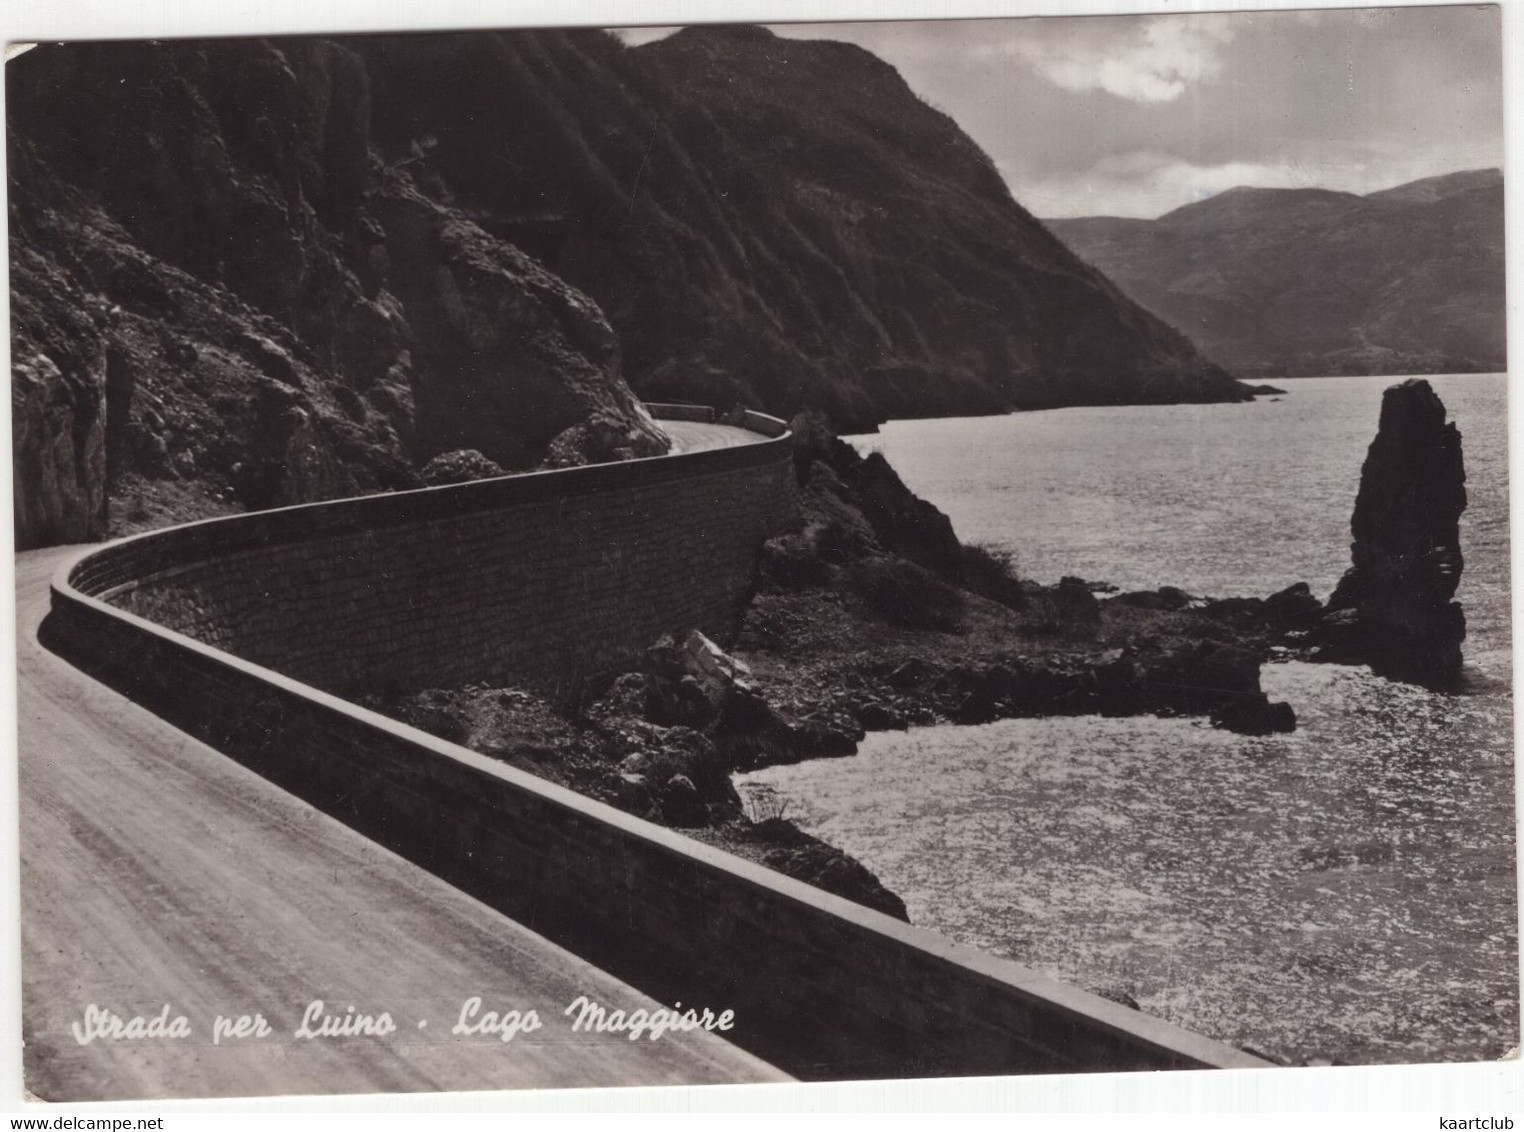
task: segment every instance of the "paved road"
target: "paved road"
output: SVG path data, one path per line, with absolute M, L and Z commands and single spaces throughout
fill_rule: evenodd
M 682 454 L 718 448 L 733 447 L 761 442 L 767 439 L 759 434 L 743 428 L 728 425 L 681 421 L 662 420 L 657 422 L 672 441 L 671 454 Z
M 47 608 L 47 580 L 69 547 L 17 556 L 24 1039 L 29 1092 L 54 1100 L 759 1081 L 783 1079 L 780 1072 L 708 1034 L 635 1042 L 610 1034 L 572 1034 L 561 1012 L 578 994 L 631 1009 L 652 1004 L 643 995 L 411 865 L 86 677 L 36 643 L 36 629 Z M 190 1038 L 77 1042 L 71 1031 L 91 1003 L 124 1016 L 185 1015 L 193 1029 Z M 392 1036 L 294 1040 L 307 1003 L 321 997 L 331 1014 L 388 1012 L 398 1029 Z M 475 994 L 489 1011 L 536 1010 L 543 1028 L 505 1043 L 493 1036 L 452 1036 L 464 1000 Z M 214 1018 L 262 1012 L 271 1035 L 212 1044 Z

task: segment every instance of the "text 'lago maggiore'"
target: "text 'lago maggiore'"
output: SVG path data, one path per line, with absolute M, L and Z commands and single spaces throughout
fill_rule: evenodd
M 209 1033 L 214 1046 L 267 1039 L 278 1031 L 262 1012 L 215 1014 L 208 1029 L 199 1029 L 167 1003 L 155 1014 L 123 1015 L 91 1002 L 70 1028 L 78 1045 L 102 1042 L 155 1040 L 180 1041 Z M 559 1012 L 560 1024 L 575 1033 L 621 1034 L 630 1040 L 657 1040 L 670 1034 L 700 1030 L 725 1032 L 734 1029 L 735 1013 L 727 1008 L 717 1012 L 707 1007 L 657 1006 L 630 1009 L 608 1006 L 581 994 Z M 389 1038 L 408 1027 L 417 1032 L 428 1030 L 428 1018 L 398 1019 L 389 1011 L 366 1012 L 350 1004 L 341 1009 L 319 998 L 307 1002 L 298 1025 L 289 1033 L 292 1041 L 315 1041 L 363 1038 Z M 515 1008 L 489 1009 L 481 996 L 473 994 L 462 1002 L 448 1033 L 455 1038 L 487 1038 L 506 1043 L 544 1027 L 538 1010 Z

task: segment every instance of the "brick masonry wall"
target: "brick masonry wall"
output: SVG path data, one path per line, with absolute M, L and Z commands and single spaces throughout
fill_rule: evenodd
M 737 1027 L 726 1037 L 803 1080 L 1266 1066 L 1255 1057 L 922 931 L 678 835 L 164 629 L 78 592 L 60 578 L 42 642 L 104 682 L 323 811 L 659 1000 L 734 1010 Z
M 734 635 L 740 612 L 754 588 L 758 547 L 788 523 L 795 505 L 789 438 L 785 435 L 758 444 L 676 457 L 546 473 L 350 502 L 369 505 L 362 524 L 324 504 L 218 521 L 131 542 L 109 563 L 83 571 L 77 584 L 157 623 L 315 686 L 338 692 L 403 690 L 478 682 L 531 684 L 554 693 L 572 692 L 585 678 L 626 664 L 663 633 L 697 627 L 722 642 Z
M 756 545 L 793 512 L 789 438 L 767 444 L 292 508 L 160 531 L 87 552 L 55 577 L 42 643 L 147 708 L 350 826 L 658 999 L 735 1010 L 734 1041 L 804 1080 L 1266 1065 L 1257 1058 L 852 904 L 363 709 L 313 684 L 442 682 L 463 671 L 520 674 L 547 667 L 562 682 L 646 644 L 655 629 L 695 623 L 723 632 L 748 587 Z

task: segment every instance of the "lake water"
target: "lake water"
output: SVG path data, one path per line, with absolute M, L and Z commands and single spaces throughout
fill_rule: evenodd
M 1297 732 L 1261 740 L 1217 731 L 1196 720 L 1069 718 L 871 734 L 856 758 L 771 768 L 738 779 L 743 790 L 781 793 L 799 824 L 859 858 L 906 901 L 913 922 L 1087 988 L 1128 993 L 1148 1012 L 1289 1062 L 1364 1063 L 1495 1059 L 1520 1041 L 1507 524 L 1506 379 L 1495 375 L 1430 378 L 1463 434 L 1470 504 L 1461 528 L 1467 567 L 1459 594 L 1468 614 L 1467 693 L 1452 697 L 1383 681 L 1362 670 L 1299 664 L 1267 665 L 1263 686 L 1298 711 Z M 1000 543 L 1015 551 L 1023 574 L 1048 582 L 1070 573 L 1135 589 L 1173 583 L 1203 596 L 1263 595 L 1303 579 L 1325 598 L 1348 562 L 1349 514 L 1388 378 L 1285 380 L 1285 399 L 1236 405 L 1073 409 L 990 418 L 896 422 L 854 444 L 883 451 L 912 488 L 948 512 L 962 538 Z

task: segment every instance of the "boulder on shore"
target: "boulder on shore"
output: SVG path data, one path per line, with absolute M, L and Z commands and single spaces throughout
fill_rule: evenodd
M 1278 733 L 1290 733 L 1296 729 L 1296 714 L 1288 702 L 1271 702 L 1263 692 L 1236 698 L 1213 711 L 1210 716 L 1211 726 L 1245 735 L 1262 736 Z
M 1263 604 L 1263 616 L 1271 628 L 1283 632 L 1295 632 L 1314 628 L 1325 610 L 1306 582 L 1298 582 L 1268 597 Z
M 1352 562 L 1329 600 L 1325 616 L 1313 632 L 1313 659 L 1370 666 L 1374 672 L 1389 678 L 1441 690 L 1454 688 L 1460 679 L 1465 622 L 1461 605 L 1453 600 L 1463 569 L 1458 522 L 1467 504 L 1460 431 L 1447 421 L 1445 406 L 1425 379 L 1409 379 L 1385 390 L 1378 432 L 1367 453 L 1352 519 Z

